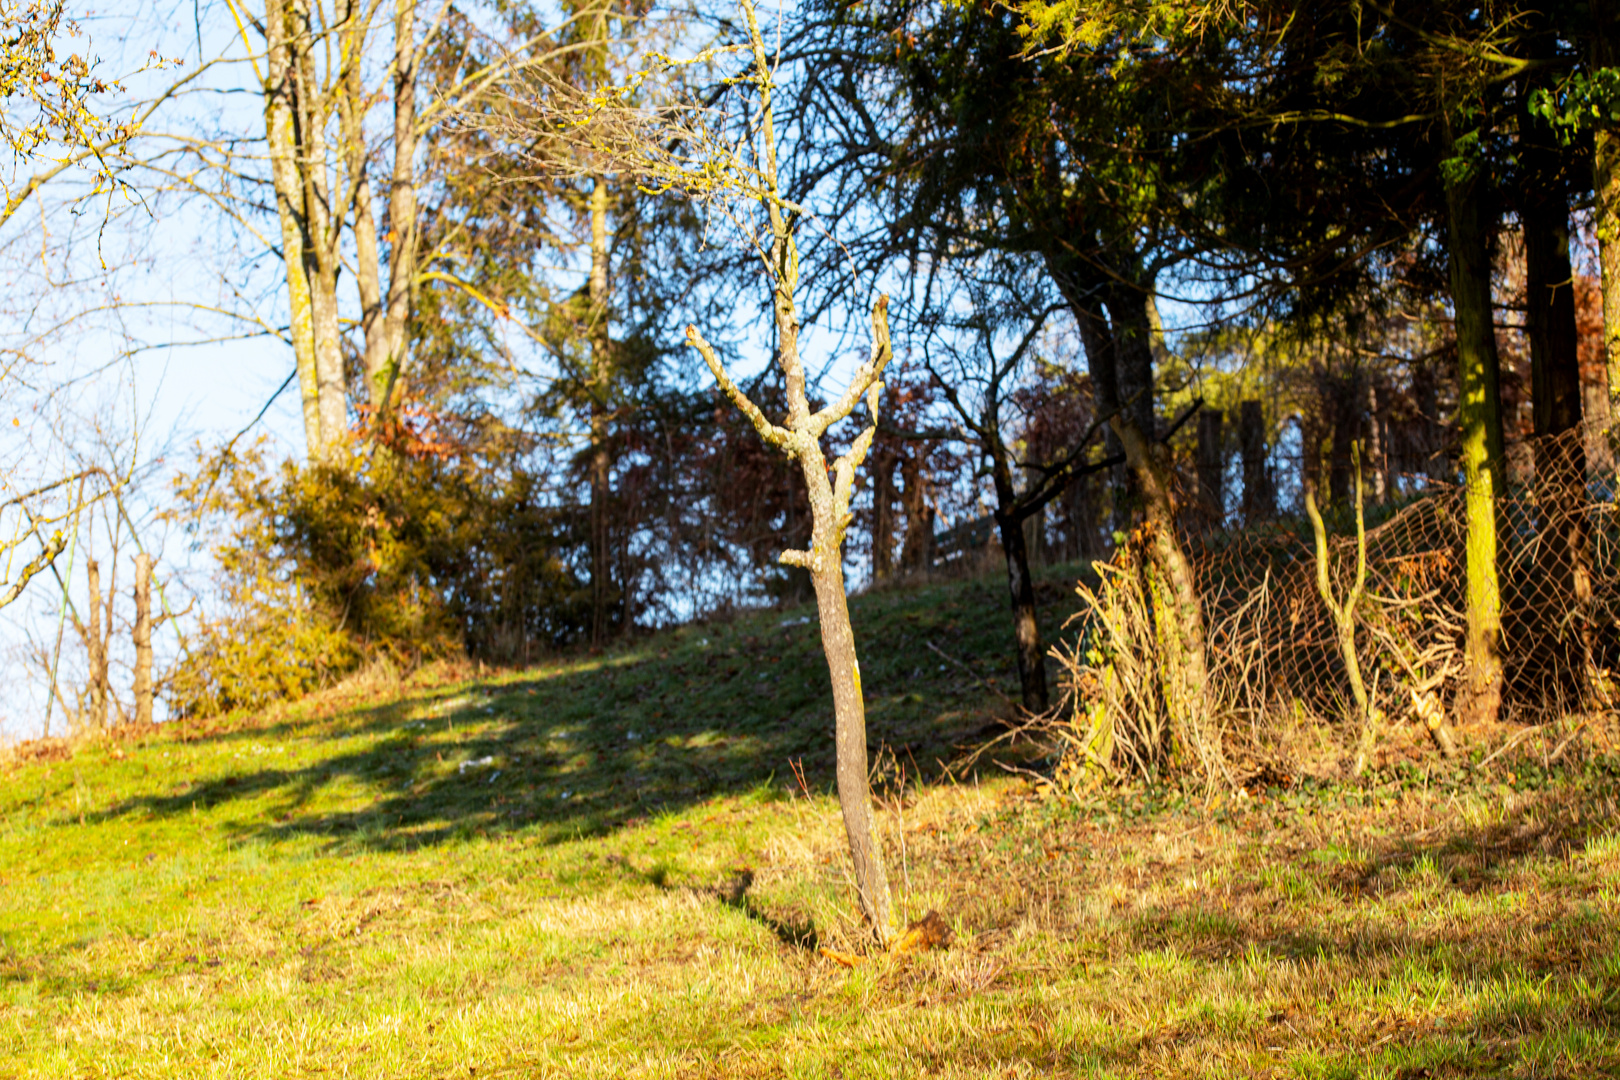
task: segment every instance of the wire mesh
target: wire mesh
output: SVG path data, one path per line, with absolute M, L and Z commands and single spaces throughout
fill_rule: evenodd
M 1417 493 L 1365 509 L 1366 590 L 1353 611 L 1353 657 L 1367 688 L 1370 717 L 1355 715 L 1339 629 L 1318 585 L 1318 557 L 1311 525 L 1303 518 L 1280 518 L 1237 529 L 1204 528 L 1185 532 L 1181 541 L 1195 572 L 1207 651 L 1209 709 L 1218 714 L 1220 739 L 1287 717 L 1291 721 L 1328 725 L 1347 735 L 1365 725 L 1411 718 L 1440 733 L 1461 705 L 1468 615 L 1468 534 L 1464 490 L 1428 481 Z M 1501 720 L 1539 722 L 1581 711 L 1610 708 L 1615 699 L 1610 673 L 1620 665 L 1620 530 L 1611 478 L 1587 478 L 1576 432 L 1532 444 L 1533 468 L 1494 502 L 1500 598 Z M 1126 544 L 1103 567 L 1101 586 L 1082 590 L 1084 630 L 1080 646 L 1067 658 L 1074 699 L 1066 772 L 1075 777 L 1089 768 L 1133 768 L 1163 753 L 1143 741 L 1161 738 L 1150 695 L 1121 685 L 1122 678 L 1152 680 L 1154 628 L 1122 629 L 1120 612 L 1140 609 L 1139 622 L 1152 623 L 1151 607 L 1127 602 L 1122 591 L 1151 589 Z M 1339 604 L 1348 596 L 1358 560 L 1353 505 L 1325 507 L 1329 586 Z M 1095 760 L 1101 745 L 1109 746 L 1113 762 Z

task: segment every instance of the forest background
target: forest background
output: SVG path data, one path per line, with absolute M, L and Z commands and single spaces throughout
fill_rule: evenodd
M 750 393 L 778 412 L 788 391 L 767 361 L 780 338 L 751 243 L 749 165 L 703 173 L 762 114 L 738 83 L 738 25 L 731 9 L 415 5 L 181 6 L 114 18 L 21 4 L 11 19 L 52 18 L 54 63 L 69 53 L 94 130 L 50 129 L 16 151 L 8 186 L 10 489 L 7 506 L 12 603 L 8 732 L 99 728 L 140 712 L 131 577 L 137 552 L 155 560 L 158 715 L 201 715 L 296 696 L 376 665 L 401 672 L 447 657 L 508 664 L 738 607 L 809 596 L 808 574 L 775 558 L 809 533 L 809 494 L 721 401 L 681 332 L 690 323 L 740 364 Z M 896 356 L 847 555 L 857 583 L 915 574 L 994 539 L 1007 566 L 1023 706 L 1038 714 L 1055 699 L 1032 615 L 1029 562 L 1140 558 L 1154 650 L 1130 649 L 1127 627 L 1091 639 L 1105 663 L 1155 650 L 1151 700 L 1126 705 L 1149 756 L 1172 753 L 1177 730 L 1225 707 L 1201 696 L 1219 609 L 1199 554 L 1277 523 L 1309 549 L 1308 517 L 1325 508 L 1316 561 L 1332 570 L 1325 540 L 1436 492 L 1457 490 L 1455 576 L 1435 593 L 1450 649 L 1411 640 L 1382 647 L 1369 695 L 1356 660 L 1356 602 L 1318 590 L 1350 646 L 1324 652 L 1342 701 L 1317 702 L 1325 719 L 1370 733 L 1391 696 L 1495 716 L 1507 677 L 1577 705 L 1606 700 L 1603 532 L 1588 521 L 1612 473 L 1606 202 L 1611 93 L 1605 20 L 1583 8 L 1334 8 L 1040 4 L 989 9 L 799 7 L 772 13 L 785 206 L 798 240 L 815 394 L 832 395 L 859 363 L 871 299 L 889 292 Z M 1541 616 L 1575 659 L 1515 663 L 1501 623 L 1513 528 L 1565 556 Z M 1523 527 L 1498 504 L 1528 492 Z

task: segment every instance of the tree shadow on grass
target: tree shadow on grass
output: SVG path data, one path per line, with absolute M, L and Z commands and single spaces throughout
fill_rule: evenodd
M 161 816 L 207 811 L 237 836 L 274 841 L 317 835 L 338 844 L 381 850 L 409 849 L 473 835 L 521 832 L 547 843 L 596 834 L 717 796 L 779 789 L 796 766 L 814 790 L 830 789 L 834 775 L 830 689 L 815 623 L 778 612 L 666 634 L 607 654 L 479 686 L 425 692 L 321 720 L 287 721 L 200 737 L 199 756 L 229 749 L 236 755 L 213 774 L 162 793 L 129 798 L 101 812 L 103 819 L 135 814 Z M 998 708 L 980 684 L 937 662 L 922 642 L 940 641 L 996 679 L 1012 672 L 1002 619 L 959 585 L 931 597 L 893 594 L 864 599 L 858 621 L 868 693 L 869 738 L 937 774 Z M 237 759 L 266 744 L 291 748 L 314 761 L 287 766 Z
M 770 931 L 784 947 L 812 952 L 819 948 L 821 939 L 813 918 L 801 911 L 791 908 L 778 911 L 759 904 L 749 893 L 755 880 L 754 870 L 747 868 L 739 869 L 722 882 L 711 886 L 673 885 L 661 864 L 643 872 L 622 856 L 613 855 L 608 857 L 609 862 L 619 867 L 638 883 L 666 892 L 681 890 L 712 901 L 739 913 Z
M 1279 880 L 1242 876 L 1219 905 L 1198 890 L 1160 903 L 1130 919 L 1117 940 L 1127 953 L 1166 951 L 1194 971 L 1230 971 L 1233 964 L 1277 974 L 1282 992 L 1297 973 L 1348 992 L 1339 1044 L 1324 1049 L 1319 1031 L 1309 1074 L 1327 1076 L 1607 1075 L 1620 1061 L 1620 990 L 1614 958 L 1620 955 L 1620 925 L 1601 914 L 1601 894 L 1614 873 L 1584 861 L 1609 858 L 1616 799 L 1611 782 L 1615 762 L 1595 762 L 1560 777 L 1561 783 L 1527 795 L 1498 821 L 1455 824 L 1384 839 L 1359 856 L 1335 863 L 1299 860 Z M 1257 1029 L 1256 1038 L 1306 1049 L 1280 1021 Z M 1120 1047 L 1114 1068 L 1143 1060 L 1144 1046 Z

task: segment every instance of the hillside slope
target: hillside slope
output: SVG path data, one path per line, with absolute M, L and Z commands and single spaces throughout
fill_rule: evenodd
M 813 626 L 801 611 L 753 615 L 649 638 L 617 650 L 460 685 L 410 688 L 386 699 L 320 698 L 275 716 L 84 743 L 71 752 L 9 763 L 0 774 L 0 1077 L 561 1077 L 1266 1076 L 1610 1075 L 1620 1064 L 1620 838 L 1613 832 L 1616 762 L 1593 758 L 1558 775 L 1506 755 L 1474 774 L 1389 774 L 1367 788 L 1258 791 L 1214 808 L 1131 789 L 1081 805 L 1031 799 L 1022 781 L 994 776 L 887 791 L 878 817 L 899 907 L 912 919 L 937 908 L 957 935 L 947 950 L 840 966 L 818 950 L 862 951 L 830 776 L 830 714 Z M 875 745 L 888 745 L 885 770 L 937 775 L 938 761 L 1006 706 L 984 684 L 1014 688 L 999 581 L 980 581 L 856 599 Z

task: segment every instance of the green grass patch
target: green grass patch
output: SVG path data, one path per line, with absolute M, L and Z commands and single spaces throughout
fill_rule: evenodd
M 831 714 L 815 625 L 808 610 L 746 615 L 519 672 L 367 699 L 335 692 L 272 716 L 79 745 L 70 753 L 9 764 L 0 787 L 0 1077 L 364 1077 L 1601 1076 L 1620 1068 L 1620 875 L 1611 764 L 1595 760 L 1504 794 L 1491 780 L 1389 777 L 1359 789 L 1320 785 L 1207 813 L 1173 790 L 1124 791 L 1085 805 L 1035 800 L 1023 782 L 999 774 L 941 782 L 940 767 L 996 720 L 1015 684 L 1001 583 L 981 580 L 863 596 L 853 603 L 876 745 L 887 747 L 880 826 L 897 898 L 909 918 L 937 908 L 957 932 L 950 949 L 840 968 L 817 951 L 862 949 L 831 783 Z M 1065 610 L 1057 571 L 1047 576 L 1048 611 Z M 928 642 L 972 668 L 943 664 Z

